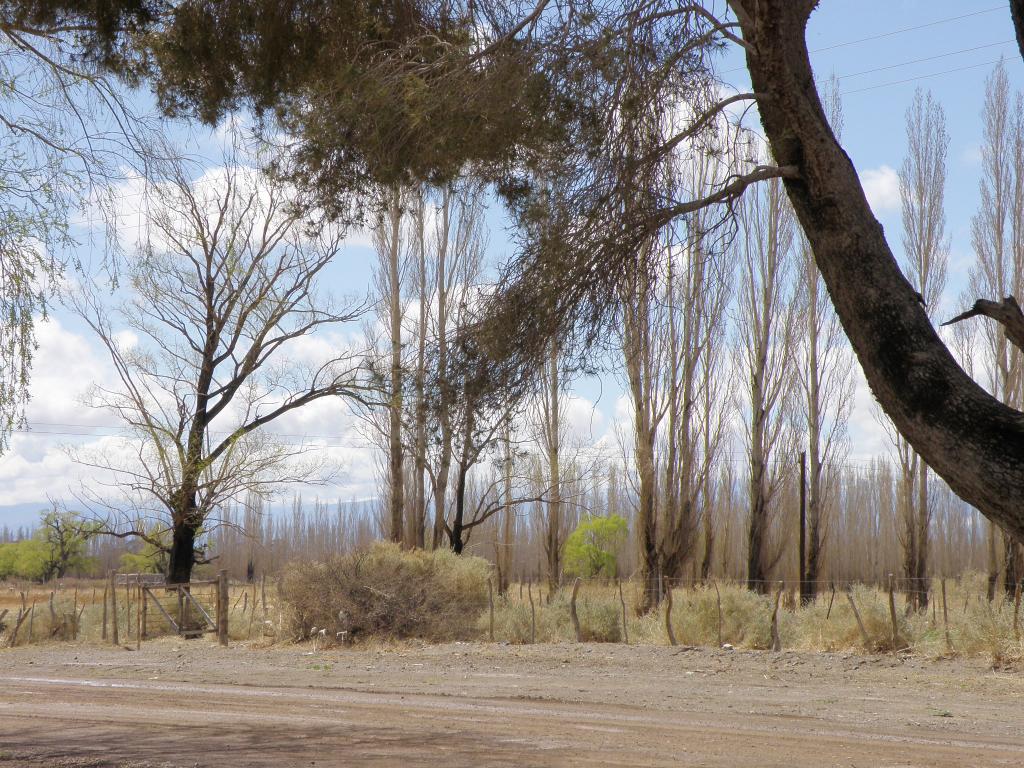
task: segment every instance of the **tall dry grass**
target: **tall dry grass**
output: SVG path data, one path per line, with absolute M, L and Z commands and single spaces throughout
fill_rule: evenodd
M 355 631 L 355 639 L 486 640 L 490 627 L 487 581 L 491 574 L 485 561 L 442 553 L 408 553 L 388 545 L 376 545 L 360 556 L 348 555 L 330 563 L 295 565 L 280 585 L 267 584 L 265 608 L 260 585 L 232 585 L 229 598 L 229 638 L 259 644 L 309 639 L 313 627 L 327 630 L 323 639 L 335 639 L 335 631 Z M 984 656 L 997 665 L 1024 660 L 1024 615 L 1017 616 L 1013 600 L 1001 592 L 989 603 L 985 575 L 976 573 L 946 581 L 946 625 L 939 580 L 932 581 L 928 611 L 907 613 L 903 596 L 896 595 L 897 651 L 931 657 L 951 655 Z M 887 592 L 857 585 L 849 591 L 858 608 L 867 638 L 865 644 L 845 593 L 825 591 L 807 606 L 779 607 L 778 626 L 782 647 L 789 650 L 871 653 L 892 652 L 892 627 Z M 757 595 L 736 584 L 720 584 L 673 590 L 672 629 L 679 644 L 714 647 L 720 642 L 741 649 L 770 649 L 774 596 Z M 0 649 L 7 646 L 24 595 L 26 609 L 35 603 L 33 618 L 22 623 L 16 645 L 71 641 L 101 644 L 104 580 L 58 585 L 0 584 L 0 610 L 9 609 L 0 629 Z M 654 613 L 637 616 L 638 585 L 624 582 L 625 619 L 617 585 L 595 581 L 582 583 L 576 603 L 583 641 L 620 643 L 627 637 L 631 644 L 667 645 L 664 602 Z M 494 597 L 494 635 L 497 642 L 529 643 L 533 631 L 537 643 L 574 642 L 575 633 L 570 617 L 570 588 L 549 593 L 513 584 L 507 595 Z M 135 644 L 138 604 L 118 588 L 118 625 L 121 644 Z M 151 602 L 148 612 L 148 639 L 172 636 L 170 625 Z M 195 595 L 213 613 L 214 598 L 212 588 L 196 588 Z M 160 598 L 167 611 L 175 616 L 176 600 L 172 594 Z M 533 629 L 528 594 L 533 595 Z M 112 613 L 108 610 L 108 644 Z
M 930 608 L 924 612 L 906 612 L 904 597 L 896 595 L 896 649 L 887 591 L 856 585 L 850 591 L 868 638 L 865 644 L 846 593 L 826 591 L 805 606 L 780 607 L 778 614 L 778 629 L 783 649 L 823 652 L 902 652 L 934 657 L 953 654 L 989 656 L 995 664 L 1024 659 L 1024 644 L 1017 633 L 1024 628 L 1024 614 L 1018 618 L 1018 632 L 1014 628 L 1015 603 L 1001 592 L 994 601 L 988 602 L 984 575 L 970 574 L 946 584 L 948 627 L 944 624 L 939 580 L 932 583 Z M 715 647 L 720 643 L 743 649 L 770 649 L 774 595 L 758 595 L 737 584 L 721 584 L 673 590 L 671 625 L 678 644 Z M 576 604 L 584 640 L 621 643 L 623 637 L 623 612 L 616 586 L 589 581 L 581 586 Z M 569 588 L 540 598 L 533 587 L 536 642 L 573 642 L 576 636 L 569 617 Z M 527 593 L 520 597 L 518 585 L 513 585 L 506 596 L 495 598 L 495 640 L 516 643 L 531 641 L 531 613 Z M 630 644 L 669 644 L 665 620 L 666 602 L 649 615 L 636 615 L 638 596 L 636 584 L 624 587 L 626 628 Z M 490 619 L 486 611 L 477 623 L 477 637 L 486 637 Z

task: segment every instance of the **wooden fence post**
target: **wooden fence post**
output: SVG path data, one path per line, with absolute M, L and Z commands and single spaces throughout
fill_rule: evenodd
M 896 653 L 898 649 L 899 639 L 897 617 L 895 605 L 894 590 L 894 578 L 891 572 L 888 576 L 888 596 L 891 624 L 891 634 L 892 652 Z
M 954 651 L 949 630 L 946 590 L 946 580 L 943 576 L 941 580 L 941 588 L 943 611 L 945 638 L 948 651 Z
M 1020 642 L 1021 636 L 1020 634 L 1019 619 L 1021 600 L 1021 581 L 1018 579 L 1014 592 L 1014 616 L 1013 625 L 1015 638 L 1017 642 Z
M 665 625 L 670 645 L 675 646 L 678 644 L 674 634 L 671 623 L 671 616 L 673 604 L 672 599 L 672 591 L 671 584 L 665 596 L 666 600 Z
M 112 640 L 112 644 L 116 646 L 119 645 L 119 635 L 117 611 L 116 571 L 111 570 L 109 587 L 111 607 L 111 624 L 112 630 L 111 634 Z
M 624 599 L 621 581 L 620 579 L 618 582 L 618 588 L 622 612 L 622 619 L 623 637 L 624 643 L 628 644 L 629 642 L 626 604 Z
M 835 594 L 835 585 L 833 582 L 831 585 L 831 591 L 829 604 L 826 615 L 826 621 L 829 621 L 830 615 L 833 605 Z
M 872 650 L 871 642 L 851 592 L 848 589 L 845 594 L 849 602 L 856 621 L 863 644 L 866 650 Z
M 228 607 L 229 603 L 228 590 L 228 578 L 226 569 L 222 569 L 218 571 L 218 595 L 217 606 L 218 640 L 219 644 L 226 647 L 228 644 Z
M 103 593 L 102 622 L 102 629 L 101 640 L 106 641 L 108 636 L 108 615 L 107 611 L 108 599 L 108 586 L 105 585 Z
M 488 582 L 489 610 L 489 638 L 490 642 L 494 642 L 494 610 L 493 587 L 493 580 L 489 577 Z
M 721 648 L 723 644 L 722 632 L 723 624 L 723 616 L 721 596 L 717 581 L 714 581 L 713 584 L 716 591 L 717 615 L 717 639 L 718 647 Z
M 148 632 L 148 588 L 144 583 L 140 583 L 140 597 L 141 603 L 140 607 L 141 619 L 141 635 L 142 639 L 146 639 Z
M 132 592 L 126 576 L 126 590 L 125 594 L 126 616 L 126 625 L 125 630 L 126 640 L 130 641 L 131 638 L 132 624 L 131 618 L 132 614 Z
M 576 605 L 577 596 L 580 585 L 580 578 L 576 577 L 574 583 L 570 601 L 570 615 L 575 634 L 575 641 L 578 643 L 582 642 L 582 635 Z
M 535 608 L 532 593 L 532 584 L 529 579 L 527 582 L 527 591 L 531 612 L 531 644 L 535 642 L 535 632 L 536 628 L 535 615 Z
M 142 605 L 143 601 L 143 586 L 140 580 L 137 585 L 138 601 L 136 608 L 136 651 L 141 650 L 141 645 L 143 630 L 143 609 Z
M 784 582 L 780 582 L 778 590 L 775 597 L 773 610 L 771 620 L 770 635 L 771 633 L 771 650 L 777 652 L 782 650 L 781 639 L 778 628 L 778 612 L 782 593 L 784 589 Z

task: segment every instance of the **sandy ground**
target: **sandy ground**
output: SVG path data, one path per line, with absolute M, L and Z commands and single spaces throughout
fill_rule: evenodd
M 141 652 L 65 644 L 0 651 L 0 766 L 118 766 L 122 768 L 216 766 L 666 766 L 1019 766 L 1024 760 L 1024 726 L 1020 715 L 1024 673 L 988 669 L 983 662 L 601 645 L 508 645 L 458 644 L 378 650 L 334 650 L 312 654 L 308 645 L 271 649 L 219 648 L 206 641 L 163 640 L 145 644 Z

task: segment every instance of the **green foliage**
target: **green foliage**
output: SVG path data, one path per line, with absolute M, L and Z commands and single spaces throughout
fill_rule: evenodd
M 600 576 L 611 578 L 616 575 L 617 561 L 615 553 L 625 540 L 628 534 L 628 524 L 624 518 L 615 514 L 604 517 L 591 517 L 582 521 L 568 538 L 565 545 L 564 568 L 566 575 L 587 578 Z
M 86 571 L 92 564 L 86 554 L 87 542 L 98 531 L 95 524 L 83 521 L 75 513 L 54 511 L 41 513 L 40 525 L 32 537 L 24 540 L 0 545 L 0 578 L 15 577 L 36 581 L 44 581 L 54 578 L 61 578 L 69 571 Z
M 142 541 L 142 545 L 137 551 L 124 553 L 119 561 L 121 570 L 130 573 L 165 573 L 167 569 L 169 545 L 169 530 L 164 528 L 159 530 L 155 529 L 146 532 L 152 541 Z

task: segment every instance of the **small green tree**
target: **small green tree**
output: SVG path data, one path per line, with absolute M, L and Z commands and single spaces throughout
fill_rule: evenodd
M 85 571 L 92 564 L 87 554 L 87 542 L 96 532 L 95 524 L 82 521 L 75 513 L 53 510 L 41 513 L 40 524 L 31 538 L 0 545 L 0 578 L 16 577 L 40 582 L 55 578 L 62 578 L 70 571 Z
M 168 529 L 160 529 L 155 526 L 147 532 L 147 538 L 142 540 L 142 546 L 136 551 L 130 551 L 123 554 L 120 560 L 122 570 L 131 573 L 162 573 L 166 572 L 170 547 L 170 538 Z
M 566 541 L 564 559 L 564 570 L 567 575 L 588 578 L 598 576 L 608 578 L 615 577 L 617 570 L 617 559 L 615 553 L 625 540 L 628 533 L 628 526 L 626 520 L 620 516 L 612 514 L 606 517 L 591 517 L 582 521 Z

